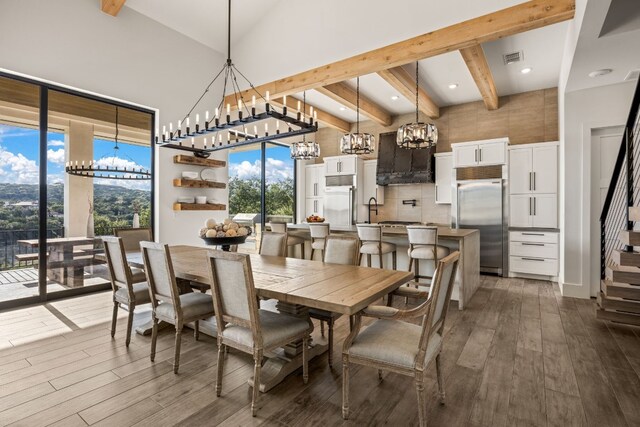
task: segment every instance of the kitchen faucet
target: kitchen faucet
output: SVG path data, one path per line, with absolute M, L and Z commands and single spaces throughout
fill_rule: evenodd
M 377 200 L 375 197 L 371 197 L 368 202 L 368 219 L 367 223 L 371 224 L 371 201 L 373 200 L 375 204 L 375 214 L 378 215 L 378 205 Z

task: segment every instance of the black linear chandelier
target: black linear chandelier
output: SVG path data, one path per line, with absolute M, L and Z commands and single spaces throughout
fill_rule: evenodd
M 286 96 L 284 96 L 282 112 L 275 111 L 270 103 L 269 92 L 265 93 L 266 99 L 254 86 L 234 65 L 231 58 L 231 0 L 228 1 L 228 57 L 222 68 L 215 76 L 193 106 L 174 129 L 173 123 L 169 123 L 169 129 L 164 125 L 160 136 L 156 136 L 156 142 L 159 146 L 191 152 L 198 157 L 209 157 L 211 152 L 251 144 L 313 133 L 318 130 L 316 117 L 311 113 L 307 119 L 301 114 L 299 101 L 297 114 L 294 118 L 287 115 L 287 107 Z M 214 116 L 210 117 L 209 110 L 205 112 L 204 126 L 201 125 L 199 114 L 195 114 L 194 127 L 191 126 L 191 116 L 194 111 L 211 87 L 222 75 L 224 79 L 224 83 L 221 101 L 215 109 Z M 250 109 L 244 99 L 238 84 L 236 72 L 256 94 L 252 96 Z M 235 98 L 234 106 L 238 106 L 237 119 L 232 120 L 230 103 L 224 105 L 227 88 L 229 82 Z M 264 131 L 259 131 L 256 123 L 274 118 L 276 122 L 275 132 L 269 133 L 268 123 L 264 123 Z M 256 112 L 256 97 L 265 103 L 265 111 L 260 113 Z M 196 145 L 195 138 L 205 136 L 202 145 Z M 284 122 L 283 131 L 280 130 L 280 122 Z M 208 143 L 206 135 L 213 134 Z M 224 108 L 226 112 L 225 117 L 221 116 Z M 227 131 L 223 142 L 223 131 Z M 252 129 L 248 128 L 249 124 L 254 124 Z
M 120 149 L 118 140 L 119 130 L 119 109 L 117 105 L 115 108 L 115 140 L 114 153 L 112 158 L 111 165 L 99 164 L 92 160 L 86 161 L 70 161 L 65 163 L 65 172 L 71 175 L 89 178 L 96 178 L 120 180 L 151 180 L 152 176 L 150 171 L 141 167 L 136 168 L 123 166 L 119 167 L 116 163 L 119 158 L 118 155 Z

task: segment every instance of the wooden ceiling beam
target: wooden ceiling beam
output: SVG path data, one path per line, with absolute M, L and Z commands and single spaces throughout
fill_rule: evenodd
M 403 67 L 397 67 L 380 71 L 377 73 L 381 77 L 410 102 L 415 103 L 416 95 L 416 85 L 415 78 L 408 73 Z M 439 117 L 439 108 L 435 103 L 423 89 L 418 86 L 419 109 L 421 112 L 434 119 Z
M 126 1 L 127 0 L 101 0 L 101 11 L 112 16 L 117 16 Z
M 306 114 L 311 115 L 311 108 L 313 108 L 314 113 L 317 114 L 317 120 L 321 123 L 345 133 L 350 132 L 351 127 L 351 123 L 319 109 L 307 103 L 306 106 Z M 298 112 L 298 101 L 303 102 L 293 97 L 289 96 L 286 98 L 287 108 L 291 111 Z M 280 107 L 284 106 L 282 97 L 269 101 L 274 105 Z
M 575 12 L 575 0 L 533 0 L 459 23 L 423 34 L 419 36 L 300 73 L 255 87 L 264 96 L 268 90 L 272 98 L 288 95 L 348 80 L 359 76 L 400 66 L 422 59 L 470 47 L 487 42 L 572 19 Z M 224 102 L 234 105 L 235 95 L 231 93 Z M 242 95 L 250 98 L 253 90 L 245 90 Z
M 460 52 L 482 96 L 485 105 L 488 110 L 495 110 L 499 108 L 499 100 L 494 80 L 483 50 L 481 45 L 477 45 L 462 49 L 461 48 Z
M 344 82 L 340 82 L 321 87 L 316 88 L 317 91 L 347 107 L 355 111 L 357 108 L 357 94 L 356 90 L 352 88 Z M 392 124 L 393 118 L 389 113 L 376 103 L 361 94 L 359 102 L 360 110 L 364 115 L 384 126 L 388 126 Z

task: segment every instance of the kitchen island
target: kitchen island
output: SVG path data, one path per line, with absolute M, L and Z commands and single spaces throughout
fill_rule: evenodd
M 438 225 L 438 231 L 439 245 L 448 247 L 453 251 L 460 250 L 460 258 L 456 280 L 451 299 L 458 301 L 458 306 L 460 310 L 464 309 L 480 285 L 480 232 L 475 229 L 454 229 L 444 225 Z M 409 246 L 406 227 L 399 225 L 383 225 L 383 241 L 397 245 L 398 270 L 408 270 L 409 261 L 407 253 Z M 289 224 L 288 229 L 294 234 L 308 238 L 308 222 L 299 224 Z M 357 235 L 356 225 L 348 227 L 331 227 L 331 233 Z M 433 269 L 430 262 L 422 261 L 426 268 L 421 267 L 421 273 L 430 275 Z

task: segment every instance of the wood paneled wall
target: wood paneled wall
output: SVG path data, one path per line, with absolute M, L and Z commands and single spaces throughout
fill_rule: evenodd
M 558 98 L 557 87 L 500 97 L 500 109 L 489 111 L 481 101 L 440 108 L 440 117 L 434 121 L 439 130 L 438 152 L 451 151 L 451 143 L 488 139 L 508 136 L 512 145 L 559 140 L 558 119 Z M 338 144 L 341 133 L 331 128 L 321 128 L 316 135 L 316 139 L 320 144 L 322 157 L 340 155 Z M 360 131 L 373 133 L 376 137 L 376 143 L 380 133 L 396 130 L 400 125 L 414 120 L 414 113 L 396 117 L 393 123 L 388 128 L 371 121 L 360 122 Z M 377 158 L 377 152 L 362 158 Z

